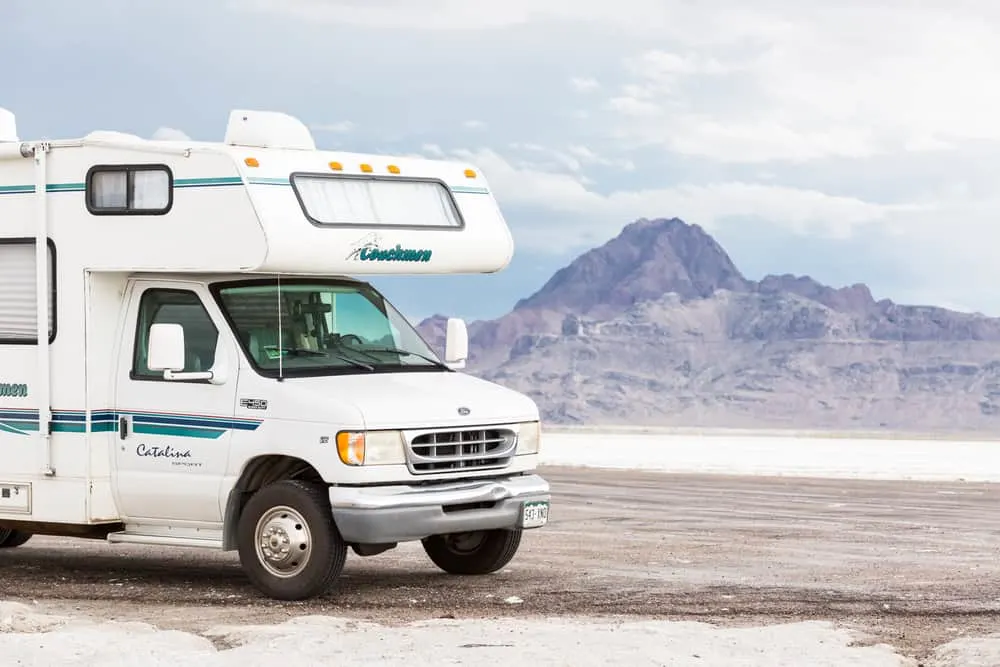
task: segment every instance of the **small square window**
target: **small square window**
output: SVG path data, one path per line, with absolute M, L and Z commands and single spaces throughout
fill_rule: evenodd
M 172 205 L 173 177 L 168 167 L 161 165 L 123 165 L 121 166 L 100 166 L 91 168 L 87 181 L 87 206 L 91 213 L 97 215 L 161 215 L 169 211 Z

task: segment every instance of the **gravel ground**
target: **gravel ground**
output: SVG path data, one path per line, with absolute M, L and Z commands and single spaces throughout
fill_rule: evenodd
M 245 580 L 234 553 L 108 545 L 102 542 L 36 537 L 22 547 L 0 553 L 3 599 L 55 614 L 152 624 L 161 629 L 201 633 L 210 627 L 281 623 L 297 617 L 320 615 L 392 625 L 435 619 L 498 619 L 521 622 L 543 616 L 700 621 L 731 629 L 819 620 L 868 635 L 861 644 L 887 643 L 916 663 L 935 664 L 935 648 L 950 641 L 1000 632 L 1000 562 L 995 558 L 1000 541 L 1000 485 L 969 483 L 854 481 L 850 480 L 676 475 L 547 467 L 542 473 L 553 483 L 554 503 L 549 527 L 527 533 L 518 556 L 502 573 L 480 578 L 456 578 L 439 573 L 414 543 L 372 558 L 350 557 L 343 576 L 327 597 L 303 603 L 280 603 L 259 597 Z

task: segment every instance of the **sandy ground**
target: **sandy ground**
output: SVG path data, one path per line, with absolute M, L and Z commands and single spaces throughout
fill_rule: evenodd
M 44 629 L 50 621 L 31 619 L 30 612 L 151 624 L 160 629 L 199 633 L 179 636 L 211 643 L 210 650 L 242 645 L 239 625 L 324 622 L 331 637 L 344 631 L 337 623 L 362 622 L 356 632 L 377 632 L 363 622 L 395 625 L 423 620 L 445 625 L 433 640 L 478 661 L 504 649 L 501 635 L 527 646 L 553 633 L 551 624 L 535 628 L 528 620 L 557 615 L 565 625 L 584 627 L 591 617 L 615 617 L 577 637 L 620 657 L 615 641 L 652 642 L 654 653 L 635 654 L 638 664 L 807 664 L 782 654 L 782 636 L 852 653 L 808 660 L 808 664 L 1000 664 L 994 643 L 976 639 L 1000 630 L 1000 486 L 983 483 L 890 481 L 679 475 L 549 467 L 542 471 L 553 483 L 555 502 L 549 526 L 526 534 L 520 554 L 505 571 L 483 578 L 458 578 L 440 574 L 413 543 L 367 560 L 352 555 L 338 585 L 323 599 L 290 605 L 261 598 L 245 581 L 235 555 L 184 549 L 113 546 L 104 543 L 37 537 L 24 546 L 0 554 L 3 599 L 24 604 L 0 613 L 0 648 L 11 656 L 11 642 L 51 636 L 18 633 Z M 674 632 L 703 640 L 699 650 L 681 650 L 687 657 L 657 655 Z M 741 642 L 744 663 L 710 653 Z M 754 626 L 777 626 L 739 640 L 733 634 Z M 877 643 L 887 643 L 908 660 L 899 662 Z M 618 623 L 618 639 L 598 639 Z M 469 619 L 488 619 L 474 627 L 455 622 Z M 688 622 L 675 624 L 643 625 L 657 619 Z M 463 632 L 483 635 L 479 641 L 459 637 Z M 863 634 L 838 634 L 838 628 Z

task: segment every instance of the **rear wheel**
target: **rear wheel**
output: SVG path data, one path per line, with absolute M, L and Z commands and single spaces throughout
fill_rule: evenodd
M 430 536 L 422 540 L 424 550 L 433 563 L 446 572 L 461 575 L 483 575 L 498 571 L 512 560 L 520 545 L 522 534 L 522 529 L 510 530 L 493 530 Z
M 237 532 L 238 551 L 242 567 L 255 587 L 270 597 L 282 600 L 301 600 L 324 594 L 342 570 L 346 561 L 347 548 L 333 521 L 327 492 L 324 486 L 293 480 L 284 480 L 264 487 L 255 493 L 247 503 L 240 517 Z
M 24 544 L 31 539 L 33 534 L 17 530 L 0 528 L 0 548 L 12 548 L 20 546 Z

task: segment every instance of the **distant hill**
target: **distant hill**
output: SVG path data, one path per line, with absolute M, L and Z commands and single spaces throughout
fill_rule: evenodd
M 770 275 L 757 282 L 744 277 L 721 246 L 699 226 L 675 218 L 633 221 L 616 237 L 558 270 L 538 292 L 518 302 L 511 312 L 497 319 L 470 323 L 471 372 L 532 395 L 548 421 L 571 424 L 627 424 L 726 427 L 855 428 L 930 431 L 1000 431 L 1000 318 L 874 299 L 866 285 L 830 288 L 806 276 Z M 419 324 L 419 331 L 439 350 L 443 348 L 445 318 L 437 315 Z

